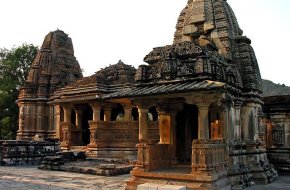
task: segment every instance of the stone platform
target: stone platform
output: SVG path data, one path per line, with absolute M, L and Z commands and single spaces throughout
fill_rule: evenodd
M 8 167 L 0 166 L 0 184 L 1 190 L 9 190 L 13 189 L 22 190 L 41 189 L 60 190 L 67 190 L 71 189 L 75 190 L 79 189 L 102 190 L 124 190 L 126 185 L 125 180 L 129 179 L 131 175 L 124 175 L 111 177 L 90 175 L 74 173 L 63 172 L 47 171 L 39 170 L 35 167 L 23 167 L 25 166 L 17 167 Z M 277 181 L 271 184 L 265 185 L 256 185 L 248 188 L 245 190 L 259 190 L 290 189 L 290 176 L 280 176 Z

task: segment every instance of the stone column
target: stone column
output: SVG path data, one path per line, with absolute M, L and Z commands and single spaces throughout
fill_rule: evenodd
M 124 111 L 125 112 L 124 115 L 124 121 L 132 121 L 132 106 L 130 105 L 123 105 Z
M 61 142 L 61 145 L 62 149 L 69 149 L 70 146 L 72 142 L 70 141 L 72 140 L 71 137 L 71 120 L 72 106 L 63 106 L 64 112 L 64 121 L 61 126 L 62 129 L 61 129 L 63 137 L 63 142 Z
M 54 121 L 56 136 L 56 138 L 60 139 L 61 130 L 60 128 L 61 116 L 60 112 L 61 114 L 61 109 L 60 105 L 55 105 L 54 108 Z
M 71 123 L 71 119 L 72 107 L 69 107 L 65 106 L 64 108 L 63 106 L 64 112 L 64 122 Z
M 19 105 L 19 131 L 23 131 L 24 129 L 24 121 L 25 117 L 24 112 L 24 107 L 25 109 L 24 105 Z
M 198 109 L 198 139 L 209 139 L 209 120 L 208 116 L 209 106 L 208 104 L 203 104 L 201 103 L 197 105 Z
M 83 114 L 83 110 L 77 109 L 75 109 L 76 117 L 76 128 L 82 130 L 82 124 Z
M 98 122 L 100 122 L 101 116 L 100 117 L 101 113 L 101 105 L 98 103 L 93 103 L 95 104 L 91 104 L 91 106 L 93 110 L 93 121 L 89 121 L 90 138 L 90 142 L 88 146 L 91 150 L 95 149 L 97 146 L 96 142 L 96 138 L 94 137 L 96 137 L 97 129 Z
M 19 121 L 18 123 L 19 127 L 17 132 L 17 136 L 16 140 L 22 140 L 23 137 L 24 127 L 25 111 L 24 113 L 25 106 L 21 104 L 18 104 L 19 108 Z
M 239 101 L 235 101 L 234 105 L 235 115 L 235 121 L 234 134 L 234 138 L 237 140 L 241 140 L 242 133 L 241 122 L 241 107 L 243 102 Z
M 159 144 L 170 144 L 171 136 L 171 125 L 170 127 L 171 119 L 169 114 L 164 111 L 159 110 L 161 111 L 158 112 L 159 116 L 159 135 L 160 137 Z
M 147 143 L 148 141 L 148 115 L 149 109 L 147 108 L 140 108 L 142 107 L 138 108 L 139 116 L 139 142 L 142 143 Z
M 252 128 L 256 127 L 254 125 L 254 119 L 253 106 L 250 105 L 252 104 L 247 104 L 247 105 L 242 107 L 241 111 L 242 125 L 242 139 L 247 141 L 250 140 L 254 140 L 254 129 Z
M 83 121 L 82 122 L 83 118 L 83 110 L 82 110 L 78 108 L 79 109 L 75 109 L 76 120 L 75 123 L 75 135 L 73 140 L 75 144 L 81 144 L 83 143 L 82 134 L 82 127 L 83 129 L 82 125 Z
M 104 121 L 111 121 L 111 114 L 112 108 L 110 107 L 104 107 Z

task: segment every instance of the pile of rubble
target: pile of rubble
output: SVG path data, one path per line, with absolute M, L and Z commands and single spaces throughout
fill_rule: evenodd
M 112 176 L 126 174 L 130 173 L 134 166 L 135 161 L 115 159 L 110 159 L 106 158 L 100 159 L 86 159 L 84 152 L 80 152 L 76 153 L 67 151 L 69 152 L 63 152 L 56 156 L 51 156 L 44 158 L 41 164 L 38 168 L 41 169 L 46 170 L 63 171 L 80 173 L 97 175 L 106 176 Z

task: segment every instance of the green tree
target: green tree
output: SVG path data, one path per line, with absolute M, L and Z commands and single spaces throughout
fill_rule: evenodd
M 37 53 L 38 49 L 35 45 L 23 43 L 21 46 L 13 48 L 10 51 L 4 48 L 0 50 L 0 139 L 15 139 L 18 126 L 18 107 L 15 101 L 17 100 L 19 88 L 25 84 L 25 81 L 32 63 Z

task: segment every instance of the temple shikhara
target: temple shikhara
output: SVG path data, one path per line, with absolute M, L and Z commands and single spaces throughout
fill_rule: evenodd
M 105 157 L 137 160 L 137 164 L 131 172 L 131 178 L 126 181 L 128 190 L 135 190 L 140 184 L 167 184 L 185 186 L 188 190 L 199 189 L 209 190 L 228 189 L 243 189 L 255 183 L 271 183 L 277 176 L 277 172 L 267 158 L 266 148 L 271 146 L 274 160 L 277 147 L 290 151 L 290 119 L 281 121 L 288 122 L 280 132 L 271 121 L 276 118 L 275 110 L 269 100 L 267 112 L 272 118 L 265 118 L 262 110 L 263 102 L 261 84 L 261 77 L 257 60 L 249 38 L 244 35 L 232 10 L 226 0 L 189 0 L 187 4 L 178 17 L 173 44 L 154 48 L 144 59 L 145 63 L 137 69 L 120 61 L 103 69 L 88 77 L 83 77 L 79 64 L 74 55 L 72 40 L 60 29 L 47 34 L 30 70 L 25 86 L 21 88 L 18 101 L 19 109 L 19 121 L 18 140 L 39 140 L 49 138 L 59 139 L 63 151 L 81 147 L 92 157 Z M 290 110 L 286 105 L 284 111 Z M 268 129 L 272 133 L 264 133 Z

